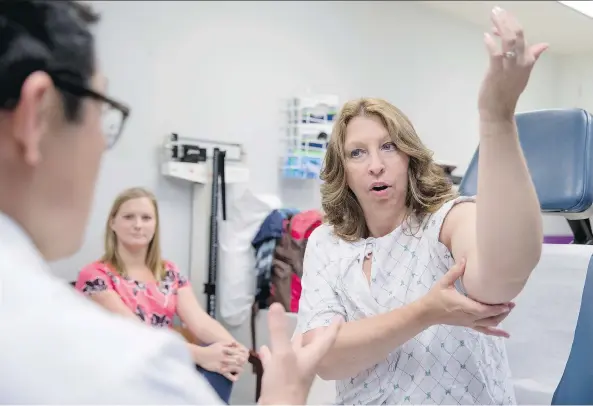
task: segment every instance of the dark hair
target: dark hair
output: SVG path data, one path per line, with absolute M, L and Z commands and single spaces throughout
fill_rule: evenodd
M 88 5 L 72 1 L 12 0 L 0 0 L 0 109 L 14 109 L 19 101 L 22 85 L 29 75 L 37 71 L 47 72 L 62 95 L 66 118 L 70 121 L 76 121 L 80 115 L 81 98 L 59 86 L 60 80 L 87 87 L 95 71 L 95 53 L 93 36 L 89 30 L 89 25 L 99 20 L 97 16 Z

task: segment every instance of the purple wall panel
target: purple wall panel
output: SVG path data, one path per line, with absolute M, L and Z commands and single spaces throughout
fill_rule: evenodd
M 569 244 L 572 242 L 573 238 L 572 236 L 560 236 L 556 235 L 554 236 L 544 236 L 544 243 L 547 244 Z

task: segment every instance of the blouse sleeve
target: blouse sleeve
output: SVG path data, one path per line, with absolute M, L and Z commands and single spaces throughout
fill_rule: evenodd
M 110 290 L 114 290 L 114 283 L 112 279 L 101 264 L 96 262 L 85 267 L 80 271 L 75 286 L 76 289 L 87 295 L 91 295 L 96 293 Z
M 328 252 L 333 246 L 330 235 L 331 231 L 328 226 L 322 225 L 313 231 L 308 240 L 303 261 L 302 291 L 299 303 L 297 331 L 303 333 L 321 327 L 325 327 L 330 324 L 334 316 L 339 315 L 346 319 L 346 312 L 338 296 L 335 285 L 336 278 L 331 276 L 334 268 L 329 260 Z
M 178 268 L 174 263 L 170 261 L 165 261 L 166 271 L 166 278 L 169 278 L 177 283 L 177 288 L 179 289 L 190 285 L 188 278 L 181 274 Z
M 183 288 L 181 287 L 189 286 L 189 282 L 187 278 L 179 273 L 178 274 L 178 288 Z
M 448 247 L 440 242 L 440 234 L 444 221 L 451 210 L 456 204 L 467 202 L 476 202 L 475 196 L 461 196 L 447 202 L 436 212 L 429 217 L 426 221 L 425 229 L 429 236 L 431 243 L 430 249 L 432 261 L 443 275 L 456 263 Z M 459 292 L 466 295 L 466 292 L 460 279 L 454 284 Z

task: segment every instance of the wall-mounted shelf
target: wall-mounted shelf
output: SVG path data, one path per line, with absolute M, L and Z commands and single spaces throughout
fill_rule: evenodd
M 334 122 L 338 111 L 339 101 L 338 97 L 334 95 L 315 95 L 313 96 L 295 97 L 289 100 L 287 106 L 287 125 L 285 145 L 281 168 L 283 178 L 302 179 L 318 179 L 321 167 L 327 148 L 327 144 L 331 136 Z

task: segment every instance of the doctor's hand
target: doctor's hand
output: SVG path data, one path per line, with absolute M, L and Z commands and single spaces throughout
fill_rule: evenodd
M 508 315 L 515 306 L 514 302 L 496 305 L 482 304 L 471 299 L 458 292 L 454 284 L 462 276 L 465 270 L 465 259 L 461 259 L 432 287 L 428 294 L 421 299 L 427 307 L 431 324 L 441 324 L 468 327 L 484 334 L 509 338 L 507 331 L 496 328 Z
M 306 404 L 307 397 L 317 371 L 318 364 L 333 345 L 341 325 L 341 321 L 335 321 L 309 344 L 305 346 L 302 345 L 302 335 L 297 335 L 291 343 L 288 321 L 283 308 L 280 304 L 276 303 L 270 307 L 268 318 L 271 349 L 263 345 L 260 351 L 260 356 L 264 369 L 261 397 L 258 403 L 262 405 L 269 405 L 290 404 L 299 405 Z
M 489 68 L 481 86 L 478 105 L 481 119 L 489 121 L 504 120 L 513 120 L 518 99 L 526 87 L 532 70 L 537 60 L 548 47 L 545 43 L 531 45 L 526 41 L 522 27 L 513 15 L 507 11 L 496 6 L 492 11 L 491 19 L 493 26 L 492 32 L 485 34 L 484 39 L 490 58 Z

